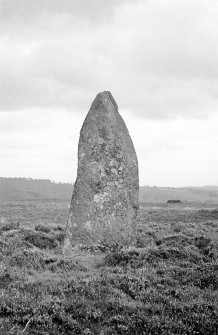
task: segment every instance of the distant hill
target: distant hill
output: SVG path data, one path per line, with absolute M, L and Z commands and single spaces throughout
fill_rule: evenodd
M 49 180 L 43 179 L 21 178 L 6 178 L 0 177 L 0 201 L 20 200 L 45 199 L 55 199 L 59 200 L 63 199 L 70 200 L 72 195 L 73 185 L 68 183 L 56 183 Z M 191 201 L 201 202 L 218 203 L 218 186 L 190 187 L 177 188 L 167 187 L 154 187 L 146 186 L 144 187 L 140 187 L 139 198 L 140 202 L 152 202 L 156 203 L 165 202 L 169 200 L 181 200 L 182 202 Z
M 216 186 L 191 187 L 174 188 L 172 187 L 152 187 L 147 186 L 143 187 L 140 187 L 140 193 L 139 197 L 141 202 L 166 202 L 169 200 L 179 200 L 183 202 L 191 201 L 200 202 L 218 203 L 218 187 Z
M 49 180 L 43 179 L 21 178 L 4 178 L 0 177 L 0 201 L 19 200 L 42 199 L 70 199 L 72 195 L 73 185 L 66 183 L 56 183 Z

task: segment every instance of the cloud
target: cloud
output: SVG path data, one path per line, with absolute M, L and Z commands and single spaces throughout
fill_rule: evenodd
M 99 0 L 43 0 L 19 0 L 19 2 L 16 0 L 0 0 L 0 16 L 3 21 L 10 23 L 14 23 L 19 22 L 28 23 L 33 20 L 37 20 L 41 16 L 45 17 L 53 15 L 69 15 L 73 17 L 78 17 L 90 20 L 94 23 L 110 18 L 113 13 L 114 9 L 121 4 L 131 0 L 109 0 L 105 1 Z
M 74 181 L 76 175 L 77 165 L 77 146 L 80 128 L 82 123 L 82 116 L 78 113 L 69 113 L 63 110 L 51 109 L 44 109 L 40 108 L 32 111 L 21 111 L 18 113 L 15 111 L 0 113 L 0 153 L 1 159 L 0 176 L 17 176 L 24 177 L 32 176 L 35 178 L 46 178 L 58 181 Z
M 218 185 L 218 158 L 217 151 L 218 135 L 217 131 L 218 123 L 218 115 L 214 115 L 209 119 L 201 120 L 180 119 L 166 120 L 146 120 L 142 117 L 135 118 L 134 114 L 124 110 L 122 114 L 131 135 L 139 161 L 140 185 L 178 186 L 211 184 Z M 13 176 L 41 178 L 46 178 L 58 181 L 75 181 L 77 166 L 77 148 L 80 129 L 84 118 L 81 113 L 72 113 L 59 109 L 40 109 L 30 111 L 13 111 L 0 113 L 0 153 L 1 159 L 0 176 Z
M 196 186 L 209 185 L 218 185 L 218 176 L 216 172 L 218 165 L 218 156 L 216 153 L 216 144 L 218 140 L 217 128 L 218 124 L 218 115 L 213 114 L 210 119 L 186 119 L 182 118 L 170 120 L 146 120 L 143 118 L 134 118 L 129 114 L 125 112 L 124 118 L 130 131 L 138 157 L 139 165 L 140 185 L 147 185 L 170 186 L 178 187 L 190 185 Z
M 74 112 L 82 111 L 86 112 L 97 92 L 104 90 L 111 90 L 121 109 L 130 109 L 137 117 L 160 119 L 182 117 L 204 118 L 218 110 L 218 20 L 218 5 L 215 0 L 177 0 L 118 1 L 86 0 L 82 1 L 32 0 L 18 2 L 10 0 L 0 0 L 2 9 L 3 27 L 0 37 L 0 74 L 1 78 L 0 97 L 0 110 L 5 111 L 38 108 L 61 108 Z

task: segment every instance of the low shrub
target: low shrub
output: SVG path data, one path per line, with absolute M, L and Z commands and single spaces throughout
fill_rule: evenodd
M 161 245 L 168 246 L 172 247 L 171 246 L 183 247 L 188 246 L 192 244 L 193 244 L 193 239 L 189 237 L 182 235 L 170 235 L 165 237 L 164 237 L 155 241 L 157 246 Z
M 161 246 L 157 248 L 149 250 L 147 258 L 147 261 L 151 263 L 155 263 L 161 260 L 170 261 L 181 260 L 189 258 L 189 254 L 188 253 L 184 248 L 170 247 L 163 247 Z
M 6 288 L 13 280 L 14 279 L 10 274 L 9 272 L 5 271 L 1 271 L 0 274 L 0 289 Z
M 29 269 L 41 270 L 46 267 L 45 266 L 44 256 L 43 253 L 38 250 L 24 249 L 20 249 L 22 250 L 17 250 L 13 255 L 8 257 L 7 260 L 7 264 L 11 267 L 15 267 Z
M 203 249 L 208 248 L 211 243 L 211 239 L 203 236 L 197 236 L 199 237 L 195 237 L 195 241 L 194 242 L 195 246 L 202 250 Z
M 200 210 L 196 213 L 197 217 L 199 215 L 204 218 L 207 219 L 213 219 L 217 220 L 218 218 L 218 208 L 210 210 L 206 209 L 202 209 Z
M 54 238 L 57 242 L 58 240 L 58 243 L 63 244 L 65 236 L 64 232 L 60 232 L 62 233 L 59 233 L 55 235 L 54 234 Z
M 35 226 L 35 230 L 38 231 L 45 233 L 48 233 L 52 230 L 50 228 L 41 224 L 39 224 Z
M 28 232 L 27 232 L 25 237 L 24 239 L 31 244 L 36 247 L 42 249 L 50 249 L 54 248 L 58 246 L 57 240 L 53 237 L 46 236 L 45 234 L 41 233 L 35 233 L 32 231 Z
M 127 250 L 124 249 L 124 250 L 108 253 L 104 259 L 104 264 L 108 266 L 114 266 L 112 267 L 119 266 L 127 266 L 138 267 L 143 266 L 144 262 L 142 261 L 145 260 L 145 255 L 141 249 L 137 249 Z
M 13 230 L 19 229 L 20 225 L 20 222 L 11 222 L 7 223 L 0 227 L 0 234 L 1 234 L 8 231 Z

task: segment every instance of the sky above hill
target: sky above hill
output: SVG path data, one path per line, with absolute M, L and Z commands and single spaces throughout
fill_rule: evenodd
M 110 90 L 119 106 L 119 111 L 127 125 L 138 155 L 140 174 L 140 185 L 177 186 L 194 185 L 218 185 L 218 31 L 218 2 L 214 0 L 106 0 L 0 0 L 0 154 L 1 158 L 0 176 L 46 178 L 58 181 L 74 181 L 76 177 L 77 163 L 77 148 L 80 128 L 93 100 L 99 91 Z

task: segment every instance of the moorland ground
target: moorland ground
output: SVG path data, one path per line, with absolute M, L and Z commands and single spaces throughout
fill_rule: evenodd
M 67 201 L 35 201 L 1 202 L 0 207 L 0 334 L 37 334 L 44 335 L 55 334 L 59 335 L 70 334 L 98 334 L 102 335 L 123 334 L 191 334 L 218 334 L 218 204 L 185 203 L 176 205 L 162 204 L 141 204 L 136 230 L 135 244 L 127 249 L 118 248 L 114 246 L 106 246 L 90 250 L 79 249 L 71 255 L 63 256 L 62 247 L 65 226 L 69 209 Z

